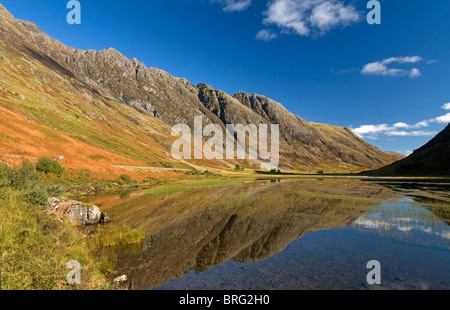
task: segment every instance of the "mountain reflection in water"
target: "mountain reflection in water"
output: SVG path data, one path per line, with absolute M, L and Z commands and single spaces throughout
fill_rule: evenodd
M 101 205 L 115 220 L 114 224 L 123 224 L 142 227 L 148 236 L 140 246 L 106 249 L 101 254 L 114 262 L 118 273 L 128 275 L 134 289 L 153 289 L 178 280 L 169 280 L 203 274 L 208 278 L 208 270 L 215 266 L 226 265 L 230 262 L 241 264 L 255 262 L 264 262 L 276 254 L 282 252 L 292 243 L 310 232 L 331 230 L 344 227 L 351 227 L 356 230 L 375 230 L 377 234 L 392 236 L 394 232 L 415 232 L 448 239 L 448 226 L 428 210 L 418 207 L 417 212 L 408 213 L 406 204 L 400 211 L 392 207 L 402 196 L 391 189 L 377 184 L 355 180 L 330 180 L 303 179 L 293 181 L 271 182 L 207 181 L 161 186 L 144 193 L 135 193 L 127 197 L 100 197 L 91 202 Z M 204 284 L 203 288 L 252 288 L 242 284 L 228 287 L 219 283 Z M 169 288 L 185 288 L 175 285 L 165 285 Z M 259 288 L 286 288 L 285 286 L 265 287 Z M 242 276 L 251 279 L 252 274 Z M 430 226 L 430 219 L 436 222 Z M 398 240 L 404 237 L 397 234 Z M 316 281 L 325 281 L 319 277 Z

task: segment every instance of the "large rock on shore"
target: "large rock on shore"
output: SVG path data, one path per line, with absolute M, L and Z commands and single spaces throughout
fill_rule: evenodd
M 48 203 L 48 209 L 56 214 L 60 219 L 65 218 L 71 222 L 82 225 L 93 225 L 101 223 L 106 223 L 111 221 L 107 214 L 101 211 L 97 206 L 91 205 L 84 205 L 83 203 L 76 201 L 66 201 L 68 202 L 61 201 L 57 198 L 49 198 Z
M 65 216 L 68 220 L 74 222 L 78 222 L 84 225 L 92 225 L 100 223 L 102 213 L 100 209 L 96 206 L 85 207 L 81 204 L 73 204 L 68 211 Z

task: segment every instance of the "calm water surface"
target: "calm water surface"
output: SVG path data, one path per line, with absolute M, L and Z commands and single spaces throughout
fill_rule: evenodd
M 119 196 L 99 197 L 90 201 L 99 205 L 115 220 L 113 225 L 124 224 L 145 229 L 147 237 L 142 244 L 126 248 L 105 250 L 102 254 L 114 262 L 119 274 L 128 274 L 134 289 L 352 289 L 450 289 L 450 204 L 441 202 L 449 199 L 449 184 L 445 182 L 421 184 L 365 181 L 342 179 L 330 180 L 302 179 L 291 181 L 207 181 L 161 186 L 148 191 Z M 381 265 L 382 285 L 373 287 L 367 284 L 367 262 L 377 259 Z

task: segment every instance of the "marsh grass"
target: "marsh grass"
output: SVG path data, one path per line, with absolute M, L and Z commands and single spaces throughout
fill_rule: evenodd
M 125 225 L 119 226 L 110 225 L 108 226 L 100 226 L 95 234 L 89 240 L 91 247 L 112 247 L 125 246 L 137 244 L 142 242 L 145 238 L 145 233 L 142 229 L 138 228 L 131 228 Z
M 153 196 L 157 196 L 166 195 L 193 190 L 205 190 L 210 189 L 225 188 L 235 186 L 239 186 L 243 184 L 245 180 L 234 179 L 230 179 L 216 180 L 213 182 L 207 179 L 202 179 L 198 180 L 189 180 L 181 181 L 176 184 L 172 184 L 154 187 L 146 191 L 145 193 Z

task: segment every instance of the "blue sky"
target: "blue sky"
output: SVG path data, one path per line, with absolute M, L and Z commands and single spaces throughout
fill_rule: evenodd
M 231 94 L 240 91 L 264 95 L 281 103 L 288 109 L 306 120 L 351 127 L 368 141 L 383 149 L 405 153 L 420 147 L 446 126 L 450 118 L 450 67 L 450 1 L 431 1 L 380 0 L 382 25 L 369 25 L 366 21 L 368 0 L 149 0 L 145 1 L 81 0 L 81 25 L 68 25 L 66 21 L 66 0 L 0 1 L 17 18 L 34 22 L 51 36 L 75 48 L 96 50 L 113 47 L 130 58 L 137 58 L 148 66 L 162 69 L 175 76 L 186 78 L 194 84 L 203 82 Z

